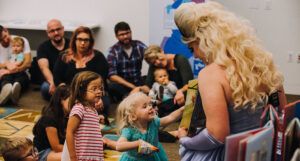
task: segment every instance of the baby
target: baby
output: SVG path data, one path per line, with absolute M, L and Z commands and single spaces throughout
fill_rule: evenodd
M 173 102 L 174 102 L 173 99 L 175 94 L 178 89 L 175 84 L 175 82 L 169 80 L 169 77 L 166 69 L 162 68 L 156 68 L 154 72 L 154 76 L 155 82 L 152 86 L 151 91 L 150 89 L 149 96 L 152 98 L 152 102 L 158 105 L 158 113 L 160 117 L 164 116 L 169 113 L 175 110 L 173 107 L 175 106 Z
M 9 71 L 14 69 L 22 64 L 24 60 L 24 56 L 23 52 L 24 46 L 24 40 L 20 37 L 14 37 L 12 40 L 12 52 L 9 56 L 9 60 L 5 62 L 6 69 L 4 69 L 0 70 L 0 77 L 1 77 L 10 73 Z

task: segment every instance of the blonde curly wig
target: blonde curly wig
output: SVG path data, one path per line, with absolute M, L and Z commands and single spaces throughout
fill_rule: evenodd
M 235 110 L 239 110 L 247 104 L 251 104 L 250 108 L 254 111 L 257 104 L 262 101 L 266 102 L 268 98 L 268 95 L 274 92 L 282 86 L 283 81 L 283 77 L 281 73 L 277 71 L 273 61 L 272 55 L 262 47 L 253 29 L 247 20 L 238 17 L 231 12 L 227 10 L 219 3 L 210 1 L 206 3 L 183 3 L 175 12 L 175 22 L 183 36 L 182 40 L 187 43 L 197 40 L 199 40 L 199 48 L 205 53 L 208 63 L 215 63 L 225 68 L 226 73 L 232 92 L 232 96 Z

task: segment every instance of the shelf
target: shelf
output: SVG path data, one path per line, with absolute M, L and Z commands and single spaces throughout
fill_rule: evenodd
M 31 30 L 46 30 L 46 28 L 48 21 L 44 20 L 30 20 L 18 19 L 14 19 L 12 20 L 0 20 L 0 24 L 5 27 L 9 29 L 14 29 Z M 96 23 L 92 22 L 86 22 L 72 21 L 62 20 L 62 22 L 64 26 L 64 30 L 68 32 L 73 32 L 77 27 L 81 26 L 85 26 L 90 28 L 91 29 L 95 29 L 100 27 L 100 25 Z

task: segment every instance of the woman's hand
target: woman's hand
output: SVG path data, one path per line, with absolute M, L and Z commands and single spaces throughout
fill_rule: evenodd
M 188 132 L 187 133 L 187 128 L 181 127 L 179 127 L 177 134 L 178 138 L 184 137 L 187 136 Z
M 176 94 L 174 98 L 174 104 L 180 105 L 184 105 L 185 101 L 184 95 L 182 91 L 183 90 L 177 90 Z

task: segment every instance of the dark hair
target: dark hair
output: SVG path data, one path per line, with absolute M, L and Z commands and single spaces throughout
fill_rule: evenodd
M 64 112 L 63 106 L 61 101 L 64 100 L 65 100 L 70 96 L 70 92 L 69 87 L 66 86 L 66 85 L 62 85 L 57 87 L 53 95 L 50 100 L 49 105 L 44 107 L 42 110 L 41 117 L 35 125 L 33 129 L 33 133 L 35 136 L 40 135 L 44 135 L 39 133 L 44 130 L 40 130 L 41 126 L 42 127 L 41 123 L 41 119 L 44 117 L 48 117 L 54 119 L 57 123 L 58 127 L 57 131 L 59 136 L 59 138 L 65 138 L 65 126 L 67 122 L 67 117 L 65 113 Z
M 2 38 L 2 33 L 4 29 L 4 28 L 1 24 L 0 27 L 0 41 Z
M 118 32 L 118 31 L 122 31 L 131 30 L 129 24 L 123 21 L 121 22 L 119 22 L 115 25 L 114 30 L 116 36 Z
M 69 101 L 69 109 L 73 109 L 71 108 L 78 102 L 79 102 L 86 107 L 87 103 L 85 99 L 86 95 L 86 91 L 89 83 L 94 80 L 99 79 L 101 79 L 101 82 L 103 86 L 103 81 L 100 75 L 94 72 L 88 71 L 82 71 L 84 72 L 77 73 L 74 77 L 71 84 L 71 93 Z
M 83 26 L 78 27 L 73 33 L 70 41 L 70 48 L 69 52 L 73 53 L 71 54 L 76 54 L 77 52 L 76 41 L 77 37 L 80 33 L 84 33 L 88 34 L 90 38 L 89 47 L 89 52 L 92 52 L 94 45 L 94 40 L 92 32 L 90 28 Z

